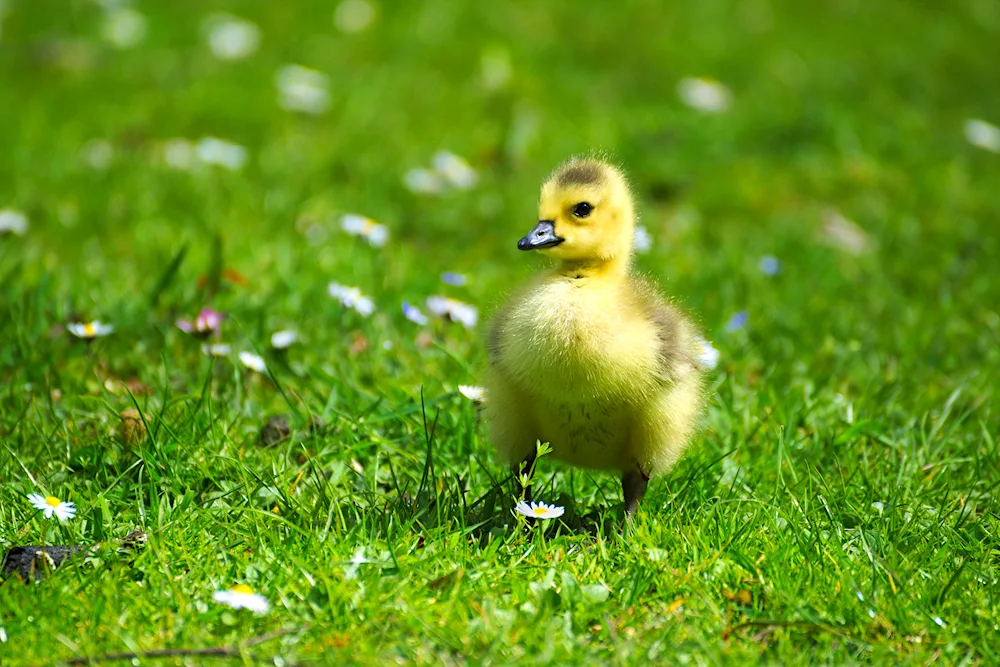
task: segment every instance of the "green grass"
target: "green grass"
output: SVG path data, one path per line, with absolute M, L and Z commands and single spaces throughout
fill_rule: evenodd
M 101 8 L 84 0 L 13 0 L 0 23 L 0 206 L 25 212 L 28 234 L 0 239 L 0 546 L 112 541 L 142 526 L 150 544 L 133 562 L 107 554 L 71 562 L 40 584 L 0 583 L 0 662 L 33 665 L 113 652 L 243 646 L 244 659 L 281 657 L 286 663 L 815 663 L 994 664 L 1000 660 L 998 373 L 1000 368 L 999 157 L 964 142 L 965 118 L 1000 122 L 995 51 L 1000 9 L 986 0 L 947 3 L 761 0 L 690 3 L 532 3 L 384 2 L 371 29 L 349 36 L 334 29 L 332 2 L 142 2 L 149 29 L 139 46 L 120 52 L 101 40 Z M 609 150 L 631 174 L 654 249 L 637 264 L 694 314 L 722 354 L 703 433 L 671 475 L 652 484 L 632 532 L 622 537 L 620 488 L 613 476 L 541 463 L 538 497 L 567 505 L 566 519 L 527 529 L 511 517 L 511 490 L 457 384 L 475 382 L 484 359 L 481 333 L 439 321 L 423 330 L 403 318 L 398 304 L 443 292 L 489 311 L 540 265 L 513 245 L 533 224 L 539 181 L 563 158 L 591 149 Z M 231 359 L 214 362 L 172 323 L 209 303 L 228 313 L 222 336 L 239 349 L 266 350 L 270 332 L 293 325 L 304 339 L 282 360 L 269 355 L 274 378 L 250 374 Z M 171 171 L 155 156 L 166 138 L 218 136 L 248 148 L 246 168 Z M 443 148 L 465 156 L 481 175 L 476 188 L 428 198 L 407 192 L 401 178 Z M 204 46 L 202 20 L 222 8 L 261 26 L 262 48 L 244 62 L 220 62 Z M 331 109 L 318 117 L 278 108 L 274 72 L 292 62 L 330 75 Z M 686 75 L 718 77 L 734 94 L 729 111 L 708 116 L 680 104 L 675 84 Z M 872 250 L 858 257 L 822 242 L 824 221 L 836 209 L 869 235 Z M 233 612 L 211 602 L 212 592 L 244 581 L 271 599 L 269 615 Z M 392 241 L 380 250 L 338 231 L 337 216 L 349 210 L 388 225 Z M 77 503 L 78 517 L 65 525 L 41 518 L 25 497 L 40 490 Z M 379 308 L 366 320 L 326 295 L 330 280 L 361 286 Z M 61 328 L 74 318 L 110 320 L 118 331 L 88 347 Z M 128 448 L 115 435 L 122 409 L 141 408 L 151 437 Z M 260 446 L 259 429 L 274 414 L 288 414 L 294 436 L 273 448 Z M 482 86 L 482 55 L 510 59 L 510 83 L 492 91 Z M 93 138 L 109 141 L 115 157 L 104 171 L 87 166 L 80 149 Z M 782 260 L 782 274 L 764 277 L 756 262 L 768 253 Z M 470 275 L 467 288 L 440 284 L 445 269 Z M 738 310 L 750 315 L 746 329 L 728 333 L 724 324 Z M 246 276 L 245 286 L 217 279 L 223 267 Z

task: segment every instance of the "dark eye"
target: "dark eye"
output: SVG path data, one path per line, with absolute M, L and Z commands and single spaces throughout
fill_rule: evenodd
M 592 205 L 586 202 L 582 202 L 575 205 L 572 212 L 575 217 L 581 218 L 585 218 L 589 216 L 593 209 Z

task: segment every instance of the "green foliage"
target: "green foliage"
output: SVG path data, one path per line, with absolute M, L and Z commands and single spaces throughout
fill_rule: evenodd
M 104 553 L 67 562 L 41 584 L 0 583 L 0 663 L 33 664 L 112 652 L 217 647 L 293 662 L 598 663 L 997 663 L 1000 604 L 997 496 L 1000 477 L 995 383 L 1000 363 L 1000 156 L 968 145 L 962 127 L 968 117 L 1000 123 L 995 53 L 1000 8 L 986 0 L 947 3 L 757 0 L 686 3 L 536 3 L 380 2 L 371 28 L 351 35 L 336 30 L 330 2 L 146 2 L 133 5 L 148 19 L 143 41 L 123 51 L 101 39 L 106 11 L 97 2 L 0 2 L 0 207 L 23 211 L 31 223 L 25 236 L 0 236 L 0 545 L 110 543 L 141 526 L 150 544 L 134 559 Z M 535 471 L 535 498 L 567 506 L 563 520 L 527 526 L 512 516 L 514 484 L 478 430 L 475 408 L 455 387 L 475 383 L 484 357 L 480 334 L 437 319 L 424 329 L 404 319 L 399 303 L 442 293 L 478 305 L 484 315 L 538 265 L 514 246 L 533 223 L 538 184 L 561 159 L 586 150 L 608 150 L 630 173 L 653 248 L 637 264 L 694 314 L 722 354 L 703 435 L 669 477 L 653 482 L 630 532 L 623 529 L 619 482 L 611 475 L 562 468 L 545 456 Z M 252 374 L 234 358 L 213 360 L 173 324 L 208 305 L 228 313 L 222 339 L 268 360 L 269 374 Z M 480 174 L 476 188 L 423 197 L 405 189 L 403 176 L 444 148 L 466 157 Z M 243 145 L 249 158 L 244 168 L 170 169 L 162 159 L 165 140 L 210 136 Z M 234 12 L 261 27 L 261 50 L 241 62 L 218 61 L 205 44 L 202 22 L 218 10 Z M 294 62 L 330 76 L 330 108 L 319 116 L 281 110 L 274 75 Z M 707 115 L 680 103 L 676 83 L 686 76 L 716 77 L 733 92 L 728 111 Z M 272 601 L 267 616 L 229 610 L 212 602 L 213 591 L 245 582 Z M 356 211 L 390 227 L 391 241 L 381 249 L 339 231 L 339 215 Z M 358 286 L 376 302 L 376 314 L 366 319 L 326 295 L 329 281 Z M 35 491 L 75 502 L 80 512 L 67 524 L 43 519 L 25 499 Z M 116 333 L 88 344 L 66 335 L 65 322 L 93 319 L 114 323 Z M 830 229 L 846 219 L 863 229 L 869 248 L 856 254 L 829 242 Z M 149 435 L 124 443 L 118 414 L 137 408 Z M 264 447 L 259 430 L 276 414 L 285 415 L 292 435 Z M 298 329 L 302 340 L 282 355 L 268 349 L 269 335 L 282 327 Z M 441 284 L 446 269 L 471 276 L 465 288 Z M 783 263 L 776 277 L 757 271 L 764 254 Z M 727 332 L 725 324 L 738 310 L 749 313 L 746 327 Z

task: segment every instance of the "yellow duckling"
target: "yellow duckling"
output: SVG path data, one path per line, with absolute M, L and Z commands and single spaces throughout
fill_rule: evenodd
M 519 466 L 533 467 L 536 440 L 550 444 L 554 458 L 585 468 L 621 471 L 626 516 L 633 517 L 650 477 L 667 472 L 680 457 L 692 435 L 703 403 L 703 374 L 699 362 L 703 343 L 690 322 L 661 297 L 653 285 L 630 271 L 635 220 L 632 196 L 623 174 L 616 167 L 593 159 L 574 159 L 557 168 L 541 188 L 538 225 L 517 243 L 520 250 L 538 250 L 556 260 L 556 266 L 538 276 L 505 304 L 491 322 L 487 343 L 489 360 L 483 416 L 495 445 L 518 477 Z

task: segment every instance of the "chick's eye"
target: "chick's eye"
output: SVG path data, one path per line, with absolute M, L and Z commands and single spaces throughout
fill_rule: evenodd
M 580 218 L 584 218 L 588 217 L 591 213 L 593 209 L 592 205 L 586 202 L 582 202 L 575 205 L 572 211 L 574 216 Z

